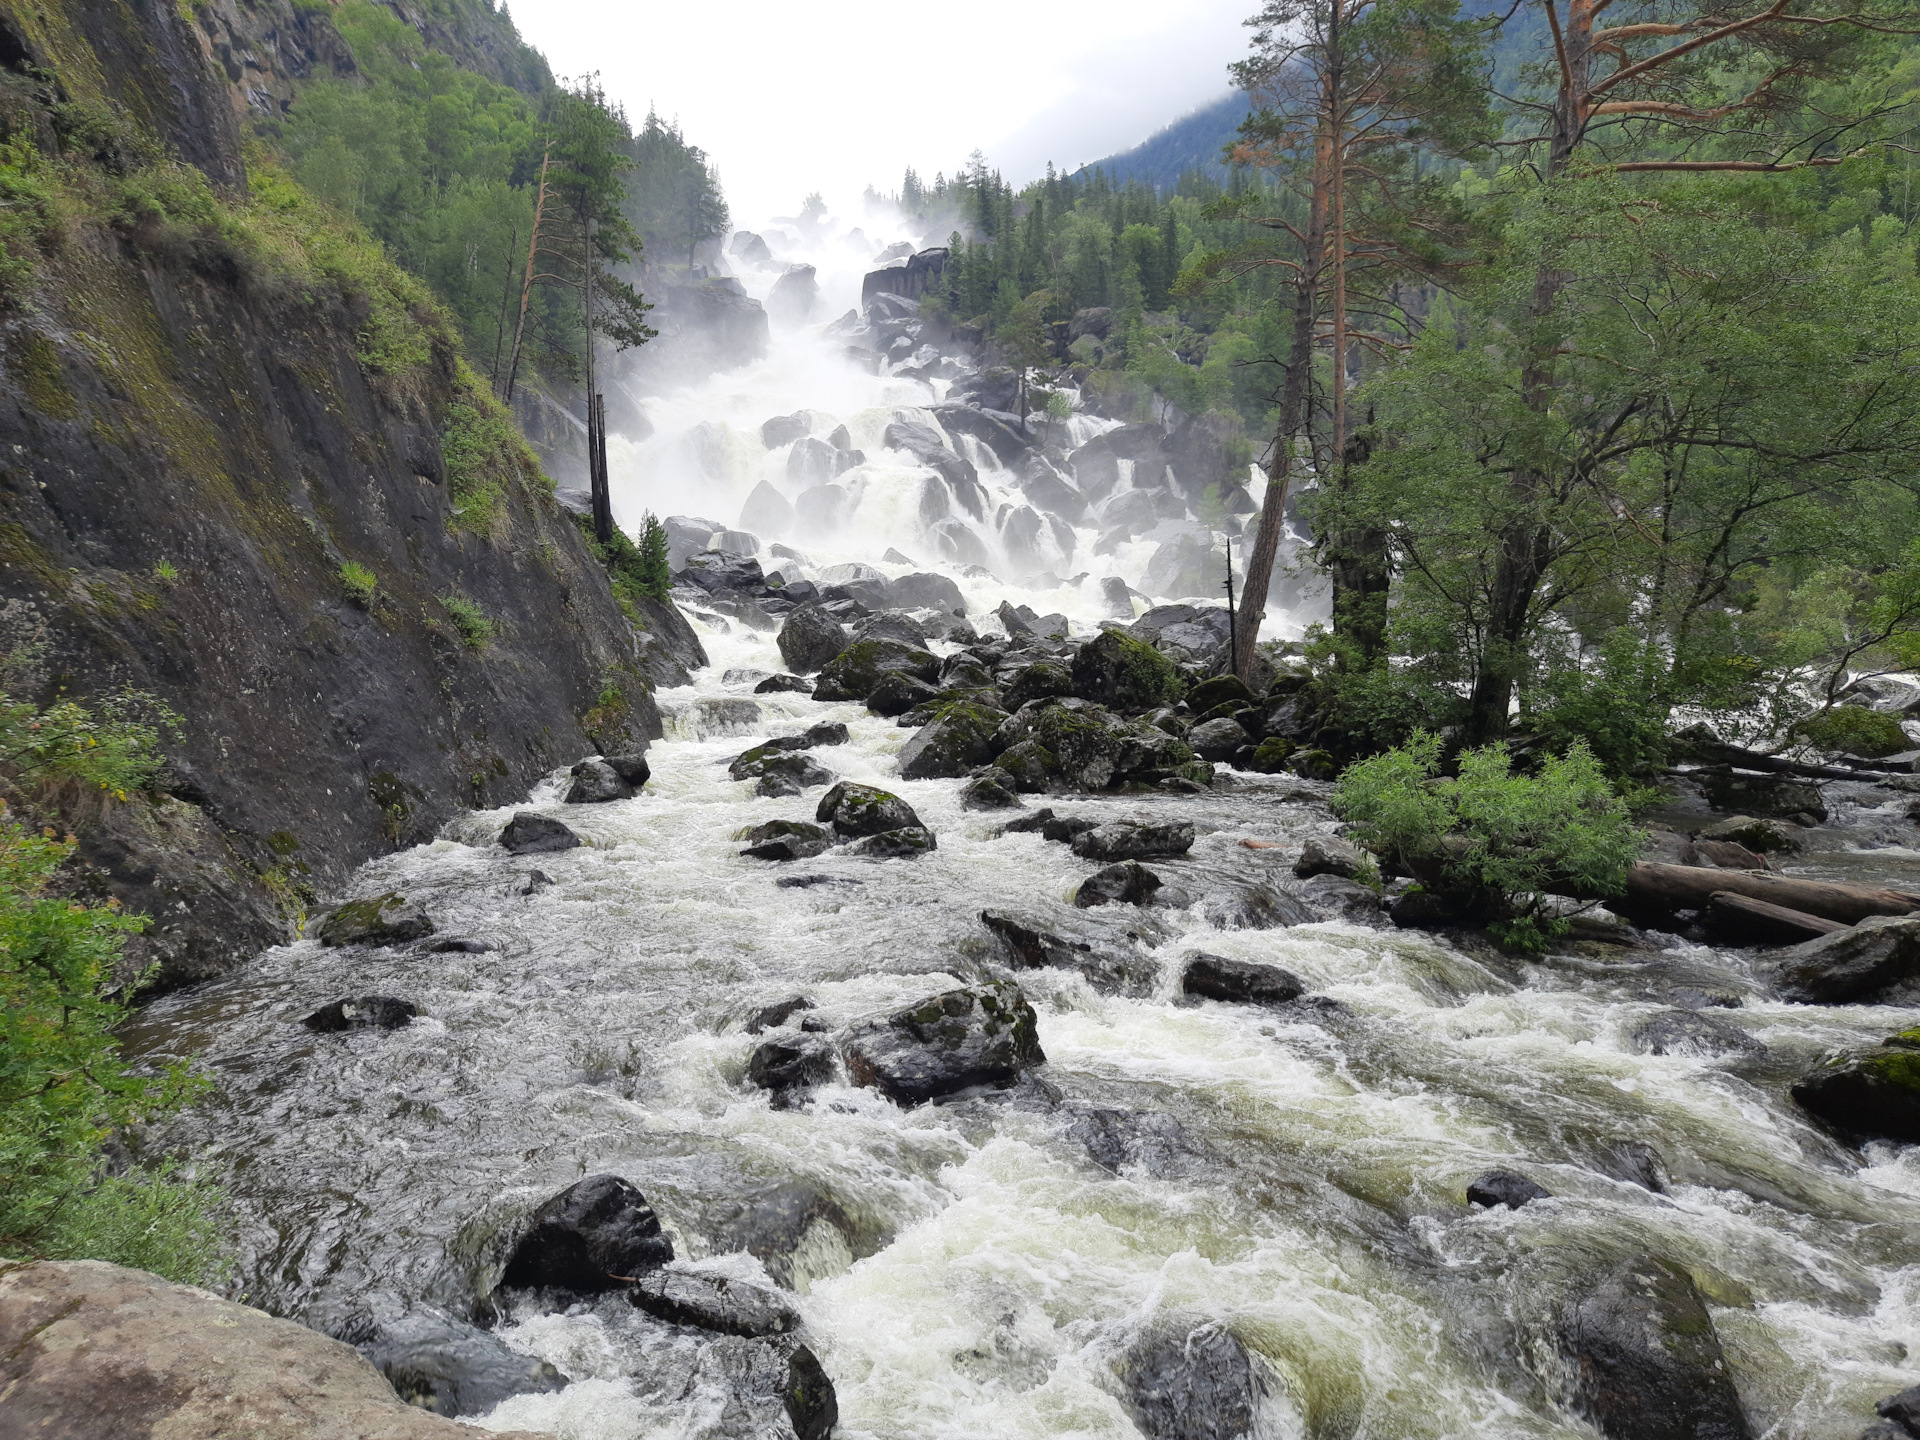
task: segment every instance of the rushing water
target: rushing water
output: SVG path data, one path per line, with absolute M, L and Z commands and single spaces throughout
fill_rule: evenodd
M 240 975 L 155 1003 L 132 1036 L 145 1054 L 197 1054 L 219 1082 L 213 1097 L 160 1138 L 203 1154 L 234 1195 L 242 1239 L 235 1284 L 252 1303 L 326 1327 L 423 1303 L 460 1311 L 497 1272 L 500 1234 L 533 1204 L 585 1173 L 619 1172 L 648 1194 L 684 1257 L 765 1280 L 760 1262 L 725 1247 L 741 1199 L 799 1182 L 838 1205 L 847 1224 L 810 1229 L 788 1274 L 810 1338 L 838 1389 L 842 1434 L 877 1439 L 1132 1435 L 1112 1361 L 1150 1325 L 1225 1326 L 1273 1367 L 1263 1437 L 1589 1435 L 1558 1406 L 1547 1334 L 1566 1287 L 1613 1257 L 1650 1251 L 1682 1262 L 1706 1294 L 1757 1433 L 1854 1440 L 1877 1398 L 1920 1378 L 1920 1161 L 1888 1146 L 1855 1157 L 1806 1124 L 1785 1090 L 1826 1049 L 1871 1042 L 1920 1018 L 1901 1009 L 1789 1007 L 1766 999 L 1748 958 L 1670 942 L 1662 953 L 1597 950 L 1529 964 L 1408 933 L 1339 924 L 1225 932 L 1181 911 L 1134 922 L 1162 968 L 1152 995 L 1102 996 L 1071 972 L 1023 971 L 1059 1106 L 971 1099 L 904 1112 L 869 1091 L 828 1085 L 809 1109 L 779 1112 L 743 1080 L 754 1009 L 801 992 L 835 1025 L 999 970 L 978 912 L 989 905 L 1057 915 L 1091 863 L 958 806 L 959 781 L 899 781 L 892 759 L 911 733 L 862 709 L 783 694 L 751 697 L 761 719 L 741 719 L 750 672 L 781 669 L 772 636 L 739 627 L 702 634 L 714 664 L 660 699 L 668 727 L 643 796 L 607 805 L 561 807 L 558 776 L 529 800 L 582 833 L 583 849 L 515 860 L 490 842 L 512 810 L 463 815 L 438 840 L 365 866 L 354 893 L 397 889 L 425 904 L 441 934 L 490 942 L 484 954 L 278 946 Z M 772 817 L 811 818 L 812 800 L 759 799 L 724 766 L 758 736 L 844 719 L 851 742 L 815 753 L 835 773 L 898 791 L 938 835 L 938 852 L 911 862 L 822 858 L 786 869 L 738 857 L 737 831 Z M 669 1390 L 603 1313 L 509 1317 L 501 1333 L 574 1377 L 567 1391 L 510 1400 L 483 1423 L 602 1440 L 711 1434 L 714 1397 Z M 764 367 L 661 402 L 653 440 L 624 452 L 630 468 L 716 415 L 741 428 L 806 403 L 849 420 L 885 405 L 938 398 L 815 361 L 812 391 L 800 336 L 784 339 Z M 1242 838 L 1296 842 L 1326 818 L 1279 783 L 1254 780 L 1204 797 L 1067 798 L 1068 813 L 1191 819 L 1197 864 L 1288 879 L 1289 851 L 1242 848 Z M 1307 1017 L 1177 998 L 1180 957 L 1194 949 L 1284 965 L 1346 1008 Z M 1638 1054 L 1629 1030 L 1686 990 L 1734 1003 L 1712 1012 L 1767 1047 L 1742 1061 Z M 426 1015 L 395 1033 L 309 1034 L 300 1017 L 342 994 L 412 998 Z M 705 513 L 723 525 L 761 460 L 750 452 L 711 507 L 687 478 L 626 479 L 624 507 Z M 1496 1165 L 1526 1171 L 1555 1196 L 1519 1210 L 1468 1211 L 1465 1183 Z M 1086 1143 L 1090 1111 L 1141 1115 L 1132 1162 L 1103 1169 Z M 1035 596 L 973 578 L 968 601 L 984 615 L 1004 596 L 1092 618 L 1078 590 Z M 1651 1144 L 1671 1180 L 1664 1195 L 1616 1177 L 1625 1143 Z M 856 527 L 816 559 L 871 558 L 885 523 Z M 795 869 L 831 883 L 780 888 Z M 523 895 L 533 867 L 555 883 Z

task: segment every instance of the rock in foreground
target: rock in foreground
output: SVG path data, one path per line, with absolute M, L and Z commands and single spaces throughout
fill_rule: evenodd
M 338 947 L 354 945 L 395 945 L 421 939 L 433 933 L 433 923 L 421 908 L 397 893 L 389 893 L 340 905 L 318 926 L 318 937 L 323 946 Z
M 476 1432 L 404 1403 L 377 1369 L 351 1347 L 303 1326 L 141 1272 L 95 1262 L 37 1262 L 0 1272 L 0 1356 L 5 1356 L 0 1425 L 7 1433 L 75 1440 L 123 1440 L 136 1436 L 224 1437 L 270 1436 L 277 1440 L 460 1440 Z M 512 1440 L 535 1440 L 531 1433 L 515 1431 Z
M 879 835 L 888 831 L 925 828 L 912 807 L 898 797 L 877 788 L 855 782 L 841 781 L 823 796 L 816 810 L 815 821 L 830 825 L 842 837 L 855 838 Z
M 1191 958 L 1181 981 L 1184 993 L 1223 1001 L 1271 1005 L 1288 1003 L 1303 995 L 1305 987 L 1300 978 L 1283 968 L 1196 952 Z
M 605 1174 L 586 1177 L 545 1202 L 534 1212 L 527 1233 L 519 1241 L 502 1275 L 501 1286 L 516 1289 L 550 1289 L 588 1296 L 620 1288 L 646 1270 L 655 1269 L 674 1258 L 671 1240 L 662 1233 L 658 1218 L 639 1190 L 621 1177 Z
M 557 852 L 580 846 L 582 842 L 577 834 L 562 822 L 530 811 L 521 811 L 513 816 L 501 833 L 500 842 L 511 854 L 520 855 Z
M 1125 1387 L 1125 1403 L 1145 1440 L 1238 1440 L 1258 1434 L 1257 1417 L 1261 1396 L 1260 1377 L 1243 1345 L 1232 1335 L 1210 1326 L 1190 1333 L 1158 1331 L 1134 1346 L 1116 1366 Z
M 854 1029 L 842 1049 L 854 1085 L 872 1087 L 901 1105 L 912 1106 L 974 1086 L 1010 1087 L 1023 1071 L 1045 1063 L 1034 1013 L 1018 986 L 1005 981 L 951 990 Z
M 551 1392 L 563 1388 L 568 1380 L 554 1366 L 512 1349 L 495 1335 L 423 1310 L 383 1324 L 374 1340 L 362 1346 L 362 1352 L 389 1381 L 398 1395 L 409 1404 L 448 1418 L 484 1413 L 514 1394 Z
M 1920 917 L 1870 916 L 1848 929 L 1783 950 L 1777 979 L 1784 998 L 1802 1003 L 1821 1004 L 1866 1003 L 1887 998 L 1890 993 L 1909 988 L 1920 980 Z

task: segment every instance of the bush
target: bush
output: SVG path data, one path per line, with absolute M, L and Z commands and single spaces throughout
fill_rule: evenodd
M 339 577 L 351 600 L 362 607 L 370 609 L 376 599 L 378 587 L 377 577 L 369 568 L 356 562 L 343 563 L 339 570 Z
M 637 623 L 639 616 L 632 603 L 635 599 L 666 600 L 671 583 L 669 565 L 668 539 L 664 525 L 649 511 L 645 516 L 638 545 L 616 526 L 607 542 L 602 544 L 594 536 L 592 519 L 587 516 L 575 516 L 593 554 L 605 566 L 615 596 Z
M 450 592 L 439 597 L 439 602 L 463 643 L 470 649 L 482 649 L 495 637 L 496 625 L 476 602 L 455 592 Z
M 1802 720 L 1795 725 L 1793 733 L 1819 749 L 1875 758 L 1895 754 L 1913 747 L 1897 719 L 1889 714 L 1852 705 L 1841 705 Z
M 1574 742 L 1563 757 L 1547 756 L 1536 775 L 1516 775 L 1503 745 L 1462 753 L 1457 779 L 1440 775 L 1441 742 L 1424 732 L 1405 745 L 1352 766 L 1341 776 L 1333 801 L 1334 811 L 1353 826 L 1352 838 L 1382 859 L 1400 864 L 1464 918 L 1486 921 L 1495 936 L 1519 949 L 1537 949 L 1567 928 L 1564 921 L 1542 915 L 1539 895 L 1550 888 L 1581 895 L 1617 894 L 1642 840 L 1598 763 L 1582 742 Z

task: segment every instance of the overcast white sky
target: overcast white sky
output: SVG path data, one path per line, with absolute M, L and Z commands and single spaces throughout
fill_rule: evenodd
M 925 177 L 954 170 L 976 146 L 1016 184 L 1040 174 L 1049 160 L 1066 169 L 1136 144 L 1166 123 L 1227 90 L 1225 66 L 1245 53 L 1248 34 L 1241 25 L 1258 0 L 977 0 L 951 7 L 904 0 L 738 0 L 729 4 L 617 4 L 607 0 L 523 0 L 513 7 L 514 21 L 562 77 L 598 70 L 610 95 L 625 102 L 637 123 L 651 104 L 717 161 L 738 227 L 796 211 L 807 192 L 818 189 L 835 208 L 852 206 L 867 183 L 892 192 L 910 163 Z

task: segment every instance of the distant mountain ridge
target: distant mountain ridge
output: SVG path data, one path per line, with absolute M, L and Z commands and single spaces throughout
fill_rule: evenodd
M 1100 169 L 1116 181 L 1137 180 L 1162 192 L 1171 191 L 1181 175 L 1194 169 L 1221 180 L 1228 171 L 1222 159 L 1223 148 L 1232 142 L 1251 106 L 1247 92 L 1234 90 L 1168 124 L 1139 145 L 1081 167 L 1078 176 Z

